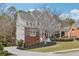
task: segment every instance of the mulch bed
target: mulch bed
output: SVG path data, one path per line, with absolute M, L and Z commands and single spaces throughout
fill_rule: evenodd
M 38 43 L 34 45 L 28 47 L 22 48 L 17 48 L 23 50 L 24 50 L 36 48 L 45 47 L 49 46 L 56 45 L 56 42 L 54 40 L 53 42 L 49 42 L 46 44 L 45 45 L 42 41 L 42 43 Z

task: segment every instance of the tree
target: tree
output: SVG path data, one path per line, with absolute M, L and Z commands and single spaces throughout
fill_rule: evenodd
M 53 30 L 53 33 L 57 31 L 58 31 L 59 31 L 59 35 L 61 39 L 61 30 L 64 26 L 63 27 L 62 21 L 59 17 L 60 15 L 63 11 L 62 10 L 64 9 L 60 8 L 54 8 L 56 7 L 53 8 L 47 7 L 47 11 L 51 14 L 53 14 L 52 20 L 55 19 L 57 21 L 53 22 L 54 26 L 51 26 Z M 51 18 L 51 17 L 50 16 L 50 18 Z M 57 29 L 58 29 L 59 30 L 57 30 Z
M 15 19 L 15 15 L 17 11 L 15 7 L 14 6 L 10 6 L 12 7 L 7 8 L 7 13 L 14 21 Z
M 13 43 L 12 42 L 12 38 L 14 34 L 16 29 L 15 28 L 16 25 L 15 24 L 14 20 L 12 20 L 10 16 L 6 15 L 4 16 L 3 14 L 2 19 L 0 19 L 0 35 L 3 37 L 2 41 L 3 40 L 5 44 L 9 42 Z
M 17 9 L 13 6 L 9 6 L 11 7 L 7 8 L 7 13 L 11 18 L 12 23 L 11 24 L 11 30 L 10 35 L 11 33 L 11 38 L 13 38 L 15 37 L 16 27 L 16 23 L 17 13 Z M 13 40 L 14 39 L 12 39 L 12 40 Z
M 4 37 L 2 39 L 5 44 L 7 43 L 7 38 L 8 32 L 9 34 L 12 30 L 12 24 L 11 17 L 10 17 L 6 14 L 2 15 L 0 17 L 0 35 Z
M 75 23 L 75 20 L 73 19 L 68 18 L 66 19 L 70 27 L 71 26 Z
M 46 18 L 50 20 L 44 22 L 48 22 L 46 23 L 48 24 L 45 23 L 45 26 L 42 28 L 45 28 L 46 26 L 47 29 L 50 33 L 49 32 L 50 36 L 53 32 L 53 36 L 57 30 L 58 31 L 60 32 L 60 39 L 61 37 L 61 30 L 63 26 L 62 23 L 61 19 L 59 18 L 60 14 L 64 11 L 61 11 L 64 9 L 60 8 L 54 8 L 56 7 L 52 8 L 46 4 L 40 4 L 44 7 L 40 7 L 40 9 L 41 9 L 45 12 L 47 13 L 48 12 L 50 15 L 46 14 L 48 16 L 43 18 L 46 19 Z M 42 13 L 43 13 L 43 12 L 42 11 Z M 43 21 L 42 20 L 42 22 L 43 22 Z M 50 24 L 50 25 L 49 26 L 49 24 Z M 47 12 L 46 12 L 46 11 L 47 11 Z
M 11 6 L 7 8 L 6 9 L 7 5 L 2 3 L 0 5 L 0 41 L 2 41 L 2 43 L 7 44 L 8 44 L 9 41 L 11 44 L 13 39 L 12 38 L 14 37 L 16 29 L 16 23 L 17 11 L 15 7 L 13 6 Z
M 14 15 L 16 12 L 16 8 L 14 6 L 10 6 L 12 7 L 7 8 L 7 13 L 11 15 Z

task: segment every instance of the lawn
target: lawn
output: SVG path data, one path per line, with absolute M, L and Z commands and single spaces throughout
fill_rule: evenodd
M 57 44 L 52 46 L 44 47 L 38 48 L 28 49 L 32 51 L 43 52 L 50 52 L 62 50 L 70 49 L 79 48 L 79 41 L 77 40 L 73 41 L 67 42 L 57 42 Z

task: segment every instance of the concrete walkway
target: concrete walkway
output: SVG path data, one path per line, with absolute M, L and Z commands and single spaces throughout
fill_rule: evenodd
M 15 48 L 17 47 L 5 47 L 4 50 L 8 50 L 7 51 L 14 54 L 18 56 L 56 56 L 60 54 L 58 54 L 47 53 L 35 52 L 24 50 L 20 50 Z

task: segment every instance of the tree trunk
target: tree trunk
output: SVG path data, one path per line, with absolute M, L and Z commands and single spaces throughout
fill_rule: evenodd
M 60 36 L 61 39 L 61 30 L 59 34 Z

